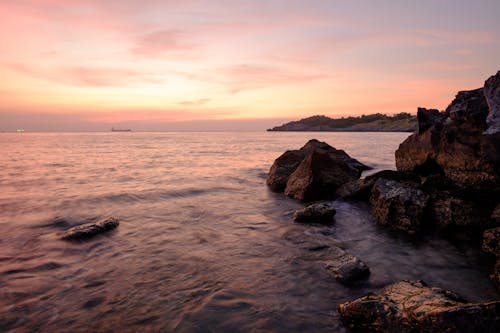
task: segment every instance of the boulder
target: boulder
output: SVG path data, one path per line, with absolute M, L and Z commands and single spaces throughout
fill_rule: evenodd
M 500 94 L 500 73 L 486 80 L 484 88 L 459 92 L 456 97 L 444 112 L 440 113 L 436 110 L 418 109 L 419 131 L 410 136 L 401 144 L 396 152 L 396 165 L 398 170 L 415 172 L 422 175 L 437 174 L 443 174 L 462 188 L 475 191 L 497 191 L 500 187 L 500 124 L 499 106 Z
M 459 228 L 473 228 L 486 226 L 488 221 L 483 217 L 480 208 L 472 201 L 459 197 L 454 196 L 452 193 L 445 191 L 432 194 L 429 206 L 430 208 L 430 216 L 433 220 L 438 228 L 438 229 Z
M 385 288 L 377 293 L 368 295 L 339 305 L 338 311 L 344 324 L 348 327 L 357 331 L 368 332 L 392 332 L 396 333 L 425 332 L 476 332 L 491 333 L 500 331 L 500 301 L 484 303 L 469 303 L 451 291 L 428 287 L 423 281 L 401 281 Z
M 497 225 L 500 225 L 500 204 L 497 204 L 493 211 L 491 216 L 491 220 Z
M 497 74 L 491 77 L 485 82 L 484 89 L 484 94 L 488 105 L 489 111 L 487 118 L 487 127 L 486 134 L 494 134 L 500 132 L 500 70 Z
M 378 172 L 364 178 L 348 182 L 339 187 L 336 192 L 336 196 L 345 199 L 352 199 L 369 200 L 373 186 L 378 179 L 383 178 L 388 180 L 405 181 L 410 181 L 416 183 L 420 183 L 420 177 L 414 173 L 406 172 L 402 172 L 391 170 L 383 170 Z
M 333 218 L 336 213 L 335 207 L 334 209 L 331 204 L 325 203 L 314 203 L 316 204 L 311 204 L 302 209 L 295 212 L 294 217 L 294 222 L 305 223 L 315 223 L 326 224 L 333 223 Z
M 375 183 L 372 190 L 370 201 L 373 213 L 376 218 L 379 225 L 387 226 L 394 230 L 403 231 L 411 235 L 419 232 L 422 228 L 429 199 L 429 195 L 418 188 L 418 184 L 411 182 L 401 182 L 380 178 Z
M 94 236 L 114 229 L 119 225 L 119 220 L 113 217 L 112 217 L 93 223 L 89 223 L 73 227 L 69 229 L 60 237 L 64 240 L 83 240 L 88 239 Z
M 495 227 L 497 228 L 492 228 L 487 230 L 483 233 L 483 237 L 482 250 L 487 253 L 493 254 L 496 258 L 496 263 L 491 274 L 490 273 L 490 278 L 496 286 L 500 289 L 500 227 Z
M 281 155 L 273 164 L 268 174 L 267 183 L 271 190 L 278 192 L 285 191 L 290 196 L 302 200 L 310 200 L 314 198 L 321 198 L 340 185 L 349 180 L 359 178 L 361 172 L 370 168 L 350 157 L 343 150 L 338 150 L 323 142 L 314 139 L 307 142 L 301 149 L 288 151 Z M 335 181 L 331 177 L 339 177 Z M 319 190 L 318 194 L 312 192 Z M 293 181 L 290 180 L 293 174 Z M 332 171 L 327 169 L 332 167 Z
M 356 256 L 346 253 L 335 260 L 331 260 L 325 263 L 325 268 L 328 272 L 334 276 L 336 280 L 345 285 L 350 285 L 361 279 L 364 279 L 368 277 L 370 273 L 368 266 L 358 258 Z

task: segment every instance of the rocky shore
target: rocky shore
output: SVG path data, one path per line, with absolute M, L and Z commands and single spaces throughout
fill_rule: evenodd
M 384 170 L 360 180 L 361 173 L 369 168 L 342 151 L 314 139 L 298 150 L 288 151 L 276 159 L 269 172 L 267 183 L 271 190 L 307 203 L 316 200 L 329 200 L 339 198 L 345 200 L 364 200 L 370 203 L 375 219 L 380 226 L 415 237 L 431 233 L 441 235 L 468 246 L 479 246 L 491 259 L 491 281 L 500 287 L 500 72 L 487 80 L 482 88 L 460 92 L 445 110 L 419 108 L 417 113 L 418 127 L 415 133 L 402 142 L 395 154 L 397 171 Z M 355 330 L 381 332 L 500 332 L 500 301 L 477 304 L 468 303 L 453 292 L 427 286 L 421 281 L 402 281 L 373 294 L 338 305 L 338 310 L 346 326 Z M 360 259 L 346 253 L 335 257 L 325 266 L 341 283 L 350 284 L 369 275 L 369 270 Z M 295 215 L 296 222 L 334 223 L 334 213 L 326 203 L 308 205 Z

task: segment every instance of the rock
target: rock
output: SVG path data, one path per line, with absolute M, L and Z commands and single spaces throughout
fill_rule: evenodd
M 287 151 L 276 159 L 271 168 L 269 172 L 267 180 L 267 184 L 273 192 L 283 192 L 286 186 L 287 181 L 290 176 L 296 169 L 305 156 L 304 152 L 298 151 Z
M 486 230 L 483 234 L 483 242 L 482 247 L 483 251 L 494 255 L 500 258 L 500 227 L 490 229 Z
M 422 133 L 434 126 L 443 125 L 446 119 L 446 115 L 444 113 L 440 113 L 438 109 L 427 109 L 419 107 L 417 111 L 418 133 Z
M 452 228 L 475 227 L 485 226 L 488 222 L 483 218 L 480 210 L 474 202 L 455 196 L 449 192 L 444 191 L 432 195 L 429 206 L 430 208 L 430 214 L 436 225 L 439 229 Z
M 492 273 L 490 274 L 490 278 L 491 280 L 498 289 L 500 289 L 500 259 L 497 258 L 496 264 L 494 266 Z
M 388 180 L 405 181 L 409 181 L 417 183 L 421 182 L 420 181 L 420 177 L 414 173 L 394 171 L 392 170 L 383 170 L 378 172 L 364 178 L 348 182 L 339 187 L 336 192 L 336 196 L 345 199 L 352 199 L 369 200 L 373 186 L 378 179 L 383 178 Z
M 273 164 L 268 174 L 267 183 L 271 190 L 277 192 L 286 191 L 287 184 L 291 176 L 308 157 L 315 155 L 314 158 L 309 158 L 309 165 L 312 159 L 314 162 L 312 166 L 316 171 L 322 167 L 315 164 L 318 156 L 328 156 L 320 159 L 327 162 L 328 166 L 335 166 L 335 170 L 341 169 L 345 172 L 339 175 L 344 177 L 344 173 L 355 179 L 359 178 L 362 171 L 370 169 L 369 167 L 350 157 L 343 150 L 338 150 L 323 142 L 314 139 L 309 141 L 299 150 L 288 151 L 281 155 Z M 297 182 L 306 184 L 308 179 L 295 179 L 293 184 L 298 185 Z M 323 178 L 317 178 L 310 181 L 315 185 L 319 184 Z M 328 171 L 323 169 L 319 172 L 323 175 Z M 325 184 L 325 190 L 329 190 L 329 184 Z M 303 165 L 301 173 L 305 172 Z M 320 197 L 324 194 L 322 193 L 315 197 Z M 288 191 L 291 193 L 298 189 Z
M 77 226 L 71 228 L 67 230 L 61 238 L 64 240 L 82 240 L 90 238 L 98 234 L 103 233 L 116 228 L 119 224 L 118 219 L 112 217 L 94 223 L 90 223 Z
M 482 88 L 471 90 L 472 91 L 460 91 L 450 105 L 446 108 L 445 114 L 449 115 L 450 119 L 458 125 L 466 124 L 468 126 L 478 129 L 483 132 L 486 127 L 486 119 L 489 111 L 487 102 Z
M 418 184 L 410 182 L 400 182 L 381 178 L 374 183 L 370 200 L 374 215 L 380 225 L 384 225 L 396 230 L 403 231 L 411 235 L 419 232 L 422 228 L 425 212 L 429 199 L 429 195 L 425 193 L 418 188 Z
M 492 213 L 491 218 L 492 221 L 497 224 L 500 224 L 500 204 L 497 204 Z
M 491 77 L 485 82 L 484 89 L 484 93 L 489 109 L 489 113 L 487 117 L 487 127 L 486 134 L 494 134 L 500 132 L 500 70 L 497 74 Z
M 336 213 L 336 211 L 330 204 L 326 203 L 316 203 L 307 206 L 304 208 L 295 212 L 294 217 L 294 222 L 305 223 L 333 223 L 333 218 Z
M 453 292 L 437 288 L 430 288 L 421 281 L 401 281 L 385 288 L 377 293 L 368 295 L 339 305 L 338 311 L 344 324 L 351 329 L 366 332 L 392 332 L 396 333 L 425 332 L 500 332 L 500 301 L 485 303 L 468 303 Z
M 334 276 L 336 280 L 343 284 L 349 285 L 361 279 L 363 279 L 369 276 L 370 272 L 369 268 L 367 267 L 365 263 L 355 256 L 346 253 L 340 257 L 335 260 L 328 261 L 325 265 L 325 269 Z

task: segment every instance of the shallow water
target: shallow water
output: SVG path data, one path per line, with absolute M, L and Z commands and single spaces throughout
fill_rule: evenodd
M 299 332 L 344 332 L 336 311 L 336 304 L 402 279 L 423 279 L 429 284 L 454 290 L 472 301 L 490 300 L 499 297 L 479 264 L 481 258 L 477 251 L 460 249 L 444 240 L 434 238 L 415 244 L 376 226 L 366 204 L 335 201 L 337 223 L 327 227 L 295 225 L 291 220 L 294 210 L 300 207 L 299 203 L 269 191 L 264 182 L 273 160 L 286 150 L 300 148 L 310 137 L 323 140 L 378 170 L 394 168 L 394 151 L 408 133 L 133 133 L 0 133 L 0 331 L 63 332 L 93 331 L 98 332 L 174 331 L 183 332 Z M 328 251 L 313 251 L 316 244 L 335 244 L 358 256 L 369 265 L 372 274 L 365 283 L 349 288 L 339 284 L 324 271 L 322 261 L 328 260 Z M 59 240 L 60 233 L 70 226 L 109 216 L 118 216 L 122 222 L 117 230 L 85 242 L 67 242 Z

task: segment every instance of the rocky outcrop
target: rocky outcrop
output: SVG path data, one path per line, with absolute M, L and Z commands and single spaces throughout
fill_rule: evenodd
M 338 310 L 342 320 L 347 327 L 361 332 L 392 332 L 396 333 L 425 332 L 478 332 L 491 333 L 500 331 L 500 301 L 479 304 L 469 303 L 451 291 L 428 287 L 423 281 L 403 281 L 389 286 L 377 293 L 368 295 L 339 305 Z
M 370 273 L 368 266 L 358 258 L 356 256 L 346 253 L 344 255 L 340 256 L 335 260 L 331 260 L 325 263 L 325 268 L 328 272 L 334 276 L 336 280 L 345 285 L 350 285 L 360 280 L 368 277 Z
M 491 77 L 485 82 L 484 89 L 484 93 L 489 109 L 489 113 L 487 117 L 487 127 L 486 134 L 494 134 L 500 132 L 500 70 L 497 74 Z
M 88 239 L 99 234 L 109 231 L 116 228 L 119 224 L 118 219 L 112 217 L 94 223 L 90 223 L 77 226 L 73 227 L 69 229 L 60 237 L 64 240 L 83 240 Z
M 443 174 L 457 185 L 465 189 L 475 191 L 500 191 L 500 134 L 497 128 L 499 125 L 500 73 L 486 81 L 484 88 L 468 91 L 459 92 L 456 97 L 444 112 L 419 108 L 417 117 L 419 124 L 419 130 L 408 138 L 401 144 L 396 152 L 396 165 L 398 170 L 415 172 L 421 175 L 438 174 Z
M 429 195 L 418 188 L 419 184 L 411 182 L 401 182 L 379 178 L 373 186 L 370 201 L 373 209 L 373 213 L 376 218 L 379 225 L 383 225 L 395 230 L 403 231 L 409 234 L 415 234 L 421 230 L 423 226 L 426 210 L 429 199 Z
M 483 241 L 482 248 L 484 252 L 491 254 L 496 257 L 496 263 L 490 276 L 490 278 L 497 287 L 500 288 L 500 227 L 490 229 L 486 230 L 483 235 Z
M 352 158 L 343 151 L 334 148 L 323 142 L 316 140 L 311 140 L 299 150 L 288 151 L 275 160 L 269 172 L 267 183 L 271 190 L 279 192 L 284 190 L 286 195 L 299 200 L 310 201 L 324 198 L 333 194 L 336 188 L 349 181 L 357 179 L 360 177 L 362 171 L 370 168 Z
M 336 212 L 335 208 L 331 204 L 325 203 L 317 203 L 306 206 L 302 209 L 295 212 L 294 217 L 294 221 L 300 223 L 311 223 L 328 224 L 333 223 L 333 219 Z

